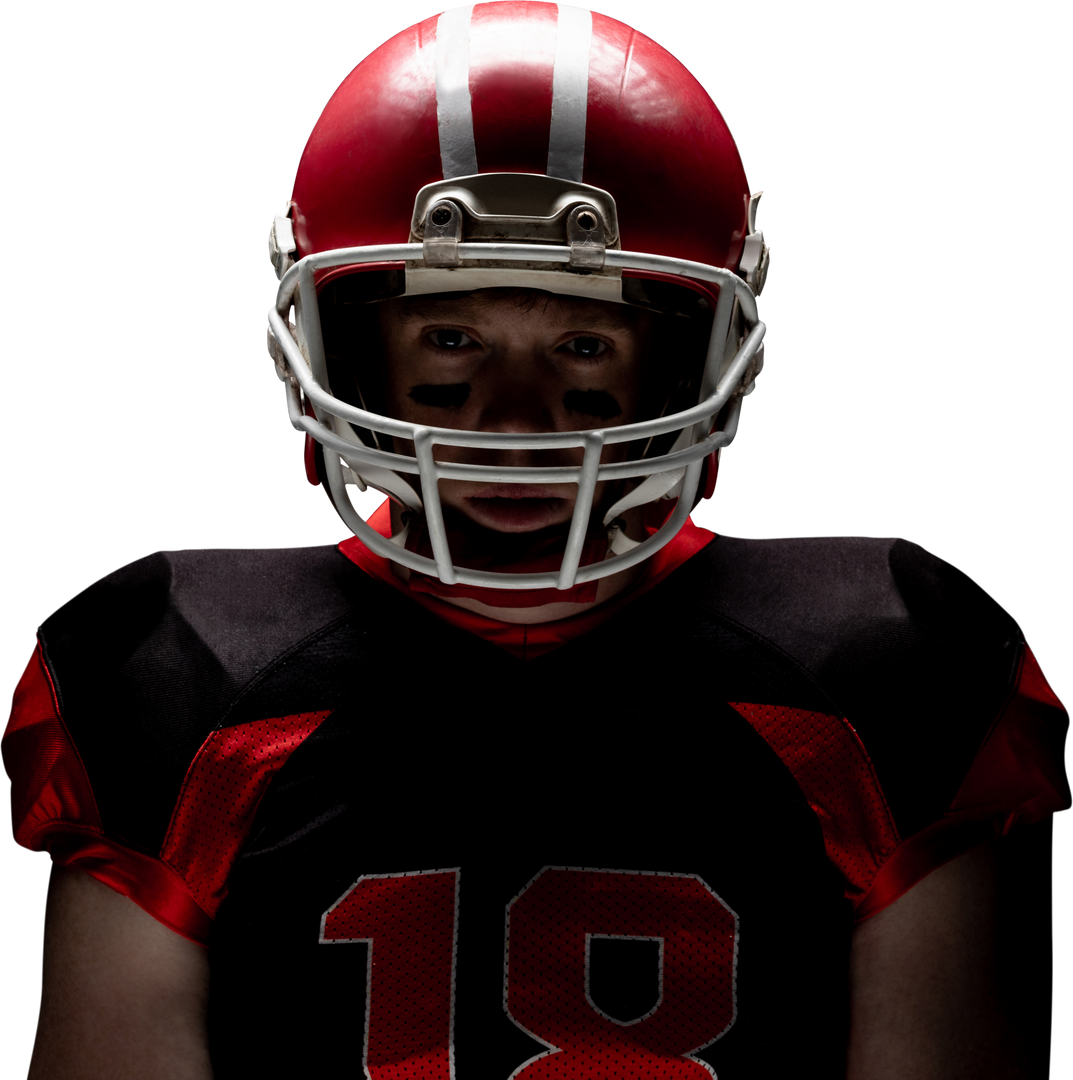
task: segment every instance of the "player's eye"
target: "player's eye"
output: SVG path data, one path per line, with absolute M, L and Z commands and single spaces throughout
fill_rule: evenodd
M 473 339 L 461 330 L 453 328 L 443 328 L 431 331 L 427 335 L 428 340 L 437 348 L 446 351 L 453 351 L 458 350 L 474 343 Z
M 604 341 L 592 336 L 578 336 L 564 343 L 562 348 L 584 359 L 594 359 L 602 355 L 609 348 Z

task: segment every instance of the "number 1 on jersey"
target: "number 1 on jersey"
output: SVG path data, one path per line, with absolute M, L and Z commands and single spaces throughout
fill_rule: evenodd
M 364 1069 L 369 1080 L 410 1080 L 417 1075 L 426 1080 L 453 1080 L 453 1027 L 455 954 L 457 941 L 458 869 L 391 875 L 370 875 L 361 877 L 322 917 L 320 939 L 321 944 L 367 943 Z

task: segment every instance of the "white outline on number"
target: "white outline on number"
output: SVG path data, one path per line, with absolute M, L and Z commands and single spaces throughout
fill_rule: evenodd
M 605 934 L 585 932 L 585 997 L 589 1004 L 600 1016 L 621 1027 L 628 1027 L 647 1019 L 658 1010 L 663 1000 L 664 958 L 664 938 L 659 936 Z M 590 991 L 590 975 L 591 963 L 590 944 L 593 938 L 604 940 L 621 940 L 654 941 L 659 942 L 658 957 L 658 994 L 656 1004 L 644 1014 L 627 1021 L 619 1020 L 600 1009 L 593 1000 Z
M 363 943 L 368 945 L 366 967 L 366 1003 L 362 1059 L 363 1071 L 367 1080 L 373 1080 L 369 1071 L 367 1059 L 369 1044 L 372 991 L 371 986 L 374 938 L 336 938 L 328 939 L 324 937 L 327 918 L 363 881 L 393 879 L 449 873 L 454 875 L 454 896 L 449 1015 L 449 1073 L 451 1080 L 455 1080 L 455 1061 L 454 1032 L 460 889 L 460 867 L 384 874 L 368 874 L 360 876 L 321 916 L 319 944 L 328 945 Z
M 731 979 L 732 1015 L 725 1027 L 706 1042 L 678 1056 L 694 1062 L 702 1067 L 716 1080 L 717 1076 L 712 1066 L 693 1055 L 710 1046 L 730 1030 L 737 1018 L 737 993 L 736 978 L 739 947 L 739 920 L 737 914 L 700 875 L 658 871 L 646 871 L 546 865 L 509 901 L 506 909 L 503 996 L 503 1008 L 507 1016 L 516 1027 L 549 1049 L 526 1060 L 511 1073 L 509 1080 L 514 1080 L 524 1069 L 537 1060 L 555 1053 L 563 1052 L 563 1048 L 554 1045 L 528 1029 L 511 1015 L 508 1005 L 510 948 L 510 922 L 511 910 L 516 901 L 547 871 L 560 871 L 614 874 L 642 877 L 658 877 L 692 879 L 700 883 L 733 918 L 734 932 Z M 586 941 L 586 958 L 588 953 Z

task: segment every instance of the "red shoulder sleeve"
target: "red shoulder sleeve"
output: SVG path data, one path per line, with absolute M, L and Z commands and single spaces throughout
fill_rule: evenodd
M 857 919 L 867 918 L 887 906 L 933 870 L 987 839 L 1009 833 L 1016 824 L 1037 822 L 1071 805 L 1070 791 L 1063 767 L 1063 747 L 1069 719 L 1030 650 L 1024 646 L 1015 689 L 989 731 L 945 816 L 901 842 L 886 860 L 856 910 Z
M 790 770 L 821 824 L 827 856 L 842 875 L 846 897 L 855 907 L 868 892 L 887 857 L 898 847 L 899 835 L 871 761 L 855 730 L 844 717 L 784 706 L 730 702 L 731 706 L 751 724 Z
M 330 713 L 326 711 L 269 719 L 211 732 L 192 761 L 178 797 L 164 844 L 156 855 L 137 851 L 108 837 L 103 827 L 87 771 L 62 717 L 49 671 L 39 646 L 15 691 L 12 715 L 2 745 L 4 762 L 12 782 L 12 814 L 16 841 L 32 850 L 47 850 L 58 864 L 76 866 L 128 898 L 173 930 L 201 945 L 206 944 L 213 916 L 226 893 L 227 878 L 251 826 L 261 797 L 290 754 Z
M 56 864 L 76 866 L 129 898 L 173 930 L 201 944 L 206 943 L 210 921 L 179 876 L 159 860 L 115 842 L 105 835 L 87 772 L 61 716 L 48 668 L 38 646 L 16 689 L 10 721 L 2 742 L 3 759 L 12 783 L 12 819 L 16 842 L 33 850 L 48 850 Z
M 38 645 L 15 691 L 11 716 L 2 744 L 4 763 L 12 782 L 12 821 L 17 842 L 34 850 L 49 850 L 57 828 L 66 824 L 78 829 L 100 832 L 100 817 L 84 766 L 61 718 L 52 682 Z
M 867 752 L 849 723 L 842 717 L 779 706 L 730 703 L 761 734 L 793 774 L 821 823 L 828 856 L 841 873 L 858 922 L 879 912 L 938 867 L 987 840 L 1009 832 L 1018 822 L 1032 823 L 1070 806 L 1070 792 L 1063 768 L 1063 746 L 1069 719 L 1026 646 L 1020 662 L 1016 687 L 990 729 L 946 814 L 912 836 L 900 837 Z

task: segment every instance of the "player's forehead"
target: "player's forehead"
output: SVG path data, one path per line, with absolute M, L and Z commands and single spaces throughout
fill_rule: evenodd
M 523 324 L 548 331 L 587 329 L 593 331 L 634 333 L 646 323 L 645 312 L 625 304 L 556 294 L 535 290 L 493 288 L 466 293 L 429 294 L 396 298 L 381 305 L 383 316 L 389 323 L 401 326 L 438 323 L 473 325 L 484 323 L 508 322 L 513 325 Z

